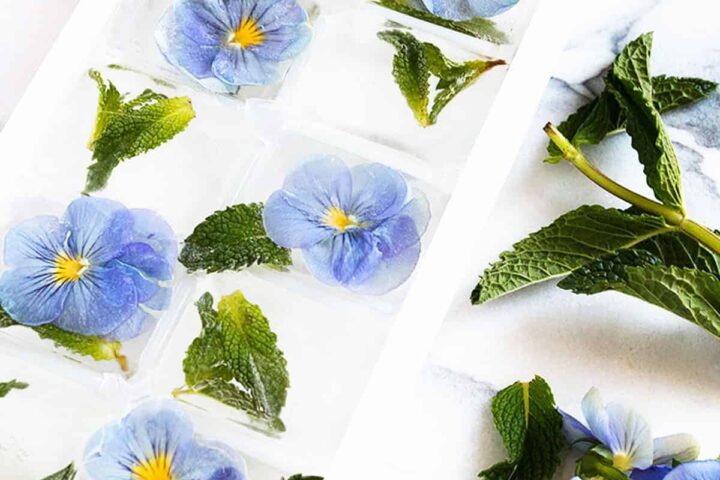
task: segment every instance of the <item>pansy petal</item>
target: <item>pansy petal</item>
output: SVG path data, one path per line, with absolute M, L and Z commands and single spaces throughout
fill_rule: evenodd
M 600 442 L 607 446 L 610 440 L 608 430 L 608 416 L 600 393 L 598 389 L 593 386 L 584 397 L 582 401 L 582 412 L 588 423 L 589 429 Z
M 472 10 L 467 0 L 422 0 L 427 8 L 432 14 L 446 19 L 458 21 L 469 20 L 477 15 Z
M 230 85 L 240 86 L 259 85 L 268 85 L 279 82 L 280 77 L 276 63 L 265 60 L 257 57 L 253 50 L 234 46 L 224 46 L 219 51 L 213 62 L 212 67 L 213 74 L 222 81 Z
M 265 204 L 263 211 L 263 220 L 265 229 L 269 237 L 277 244 L 289 248 L 304 248 L 309 247 L 333 235 L 333 231 L 322 224 L 321 218 L 313 216 L 290 205 L 286 199 L 287 194 L 281 190 L 272 194 Z
M 667 475 L 671 472 L 672 468 L 664 466 L 654 466 L 644 470 L 634 470 L 630 476 L 631 480 L 661 480 L 665 479 Z
M 71 332 L 87 335 L 94 335 L 103 336 L 114 330 L 134 314 L 138 306 L 138 297 L 136 287 L 131 277 L 123 269 L 115 267 L 90 267 L 78 281 L 72 282 L 71 287 L 64 306 L 64 313 L 54 322 L 58 327 Z
M 173 463 L 173 478 L 177 480 L 193 480 L 197 479 L 210 480 L 244 480 L 248 478 L 245 460 L 237 454 L 221 444 L 202 441 L 193 441 L 185 444 L 177 451 Z
M 385 259 L 392 257 L 402 252 L 408 248 L 416 245 L 420 243 L 420 238 L 417 233 L 414 222 L 410 217 L 402 215 L 398 215 L 384 221 L 372 230 L 372 234 L 378 248 Z
M 615 454 L 623 454 L 627 456 L 632 468 L 645 469 L 650 467 L 653 463 L 653 443 L 650 426 L 644 418 L 636 412 L 620 404 L 612 403 L 607 406 L 610 439 L 606 446 Z
M 6 235 L 4 241 L 4 261 L 7 266 L 53 265 L 59 253 L 64 252 L 66 239 L 69 231 L 66 225 L 62 224 L 55 216 L 41 216 L 24 221 L 12 228 Z
M 157 311 L 167 310 L 171 304 L 172 296 L 172 289 L 170 288 L 161 287 L 157 291 L 154 296 L 146 301 L 142 302 L 143 306 L 149 309 Z
M 519 0 L 468 0 L 471 10 L 475 16 L 488 17 L 496 16 L 505 12 L 517 4 Z
M 322 155 L 308 158 L 286 177 L 282 189 L 285 194 L 285 200 L 291 205 L 312 217 L 323 218 L 331 207 L 339 208 L 344 211 L 348 209 L 352 193 L 352 179 L 350 171 L 342 160 L 333 156 Z
M 138 407 L 120 421 L 107 426 L 95 434 L 86 446 L 84 456 L 85 469 L 93 480 L 133 480 L 132 470 L 141 462 L 152 460 L 158 454 L 166 454 L 172 456 L 185 444 L 192 441 L 193 429 L 190 419 L 174 402 L 167 400 L 146 403 Z
M 664 480 L 716 480 L 720 479 L 720 461 L 712 460 L 707 461 L 701 461 L 688 463 L 680 465 L 674 469 L 671 473 L 666 476 Z
M 130 340 L 139 336 L 148 329 L 151 324 L 153 317 L 148 313 L 141 309 L 137 309 L 134 314 L 117 328 L 104 336 L 103 339 L 110 341 L 125 341 Z
M 165 281 L 172 279 L 173 271 L 170 264 L 150 246 L 144 243 L 135 242 L 127 244 L 116 258 L 117 261 L 136 269 L 149 278 Z
M 420 243 L 416 244 L 391 257 L 386 257 L 382 258 L 371 276 L 361 283 L 347 286 L 354 292 L 367 295 L 382 295 L 398 287 L 406 282 L 416 267 L 420 254 Z
M 595 440 L 595 437 L 589 429 L 578 420 L 576 418 L 560 409 L 558 410 L 563 419 L 563 431 L 566 439 L 569 445 L 576 447 L 581 440 Z M 586 446 L 587 444 L 582 445 Z
M 0 301 L 3 307 L 12 319 L 21 324 L 32 326 L 47 324 L 56 321 L 62 314 L 65 302 L 69 292 L 69 285 L 56 282 L 53 272 L 48 266 L 40 265 L 29 265 L 15 268 L 5 272 L 0 279 Z
M 425 194 L 420 191 L 416 190 L 412 192 L 413 197 L 403 208 L 400 212 L 401 215 L 406 215 L 413 219 L 418 235 L 421 236 L 426 232 L 431 217 L 430 204 Z
M 173 7 L 177 14 L 178 20 L 182 23 L 203 23 L 210 28 L 216 29 L 222 31 L 232 31 L 237 26 L 238 22 L 234 17 L 233 12 L 228 7 L 228 0 L 174 0 Z
M 131 279 L 135 287 L 136 295 L 138 304 L 144 303 L 150 300 L 157 294 L 161 287 L 155 282 L 145 277 L 140 270 L 134 267 L 117 261 L 113 261 L 107 265 L 108 267 L 120 270 Z
M 273 31 L 266 33 L 263 43 L 254 47 L 250 47 L 255 54 L 260 58 L 276 62 L 284 61 L 295 57 L 301 53 L 307 46 L 312 38 L 312 31 L 308 25 L 304 24 L 289 26 L 284 25 L 276 27 Z
M 301 24 L 307 22 L 308 18 L 307 14 L 297 0 L 257 0 L 252 15 L 262 26 L 264 30 L 271 31 L 281 26 L 289 26 Z
M 356 166 L 351 169 L 353 194 L 349 211 L 363 221 L 381 221 L 398 213 L 406 203 L 408 190 L 406 181 L 398 171 L 378 163 L 372 163 Z
M 303 250 L 304 259 L 313 276 L 327 284 L 360 285 L 373 274 L 382 257 L 374 239 L 370 233 L 362 231 L 354 231 L 334 236 L 313 246 Z
M 685 463 L 696 460 L 700 452 L 700 446 L 696 438 L 688 434 L 676 434 L 654 439 L 654 459 L 653 463 L 657 465 L 672 465 L 674 460 L 680 463 Z
M 129 211 L 121 204 L 114 201 L 92 197 L 81 197 L 71 203 L 65 213 L 64 221 L 72 233 L 68 240 L 69 254 L 78 255 L 91 260 L 95 264 L 104 262 L 115 257 L 130 239 L 133 220 Z
M 130 211 L 133 217 L 133 240 L 139 242 L 145 243 L 149 245 L 159 254 L 165 257 L 170 265 L 174 265 L 178 255 L 178 243 L 177 238 L 172 228 L 165 220 L 153 211 L 145 209 L 131 209 Z

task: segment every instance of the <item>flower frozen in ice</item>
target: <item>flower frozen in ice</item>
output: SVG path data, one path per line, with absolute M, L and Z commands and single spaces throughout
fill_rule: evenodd
M 492 17 L 501 14 L 516 5 L 519 0 L 422 0 L 426 8 L 434 15 L 451 20 L 459 21 L 468 20 L 477 17 Z
M 307 14 L 296 0 L 175 0 L 163 16 L 156 32 L 156 42 L 167 61 L 208 88 L 220 92 L 235 92 L 240 86 L 273 84 L 280 79 L 279 63 L 297 56 L 307 45 L 311 37 Z
M 121 420 L 104 427 L 91 438 L 85 448 L 84 466 L 92 480 L 247 480 L 245 460 L 222 443 L 202 441 L 194 436 L 192 422 L 185 412 L 172 400 L 163 400 L 142 404 Z
M 170 289 L 161 284 L 171 279 L 177 251 L 175 235 L 167 223 L 151 211 L 125 208 L 122 204 L 104 199 L 81 197 L 69 205 L 62 219 L 52 216 L 41 216 L 23 222 L 9 231 L 4 239 L 4 262 L 9 269 L 0 277 L 0 302 L 10 317 L 20 324 L 31 326 L 52 324 L 64 330 L 85 335 L 95 335 L 114 340 L 125 340 L 139 335 L 151 317 L 148 310 L 165 310 L 170 297 Z
M 633 479 L 644 479 L 663 478 L 649 475 L 658 475 L 668 472 L 666 468 L 672 465 L 673 461 L 686 462 L 696 459 L 700 449 L 693 436 L 680 434 L 653 439 L 649 425 L 645 419 L 636 412 L 618 403 L 604 405 L 600 393 L 596 388 L 592 388 L 583 399 L 582 408 L 588 427 L 563 411 L 565 433 L 569 443 L 577 447 L 587 444 L 599 443 L 611 452 L 614 467 L 624 472 L 633 472 Z
M 421 192 L 412 192 L 403 176 L 395 170 L 377 163 L 363 164 L 350 169 L 339 159 L 329 155 L 310 158 L 286 177 L 283 188 L 270 196 L 264 208 L 264 224 L 270 238 L 282 247 L 302 249 L 304 259 L 311 273 L 324 283 L 343 286 L 356 292 L 368 294 L 383 294 L 403 284 L 415 268 L 421 249 L 421 239 L 430 218 L 428 202 Z

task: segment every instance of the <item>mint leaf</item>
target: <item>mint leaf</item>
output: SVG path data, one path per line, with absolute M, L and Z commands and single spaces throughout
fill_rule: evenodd
M 72 463 L 66 467 L 66 468 L 51 475 L 42 480 L 74 480 L 76 476 L 77 471 Z
M 707 272 L 695 269 L 662 264 L 662 260 L 648 251 L 622 251 L 576 270 L 559 284 L 560 287 L 581 294 L 593 294 L 613 290 L 630 295 L 665 309 L 700 326 L 716 337 L 720 337 L 720 281 L 717 276 Z
M 289 480 L 323 480 L 323 477 L 315 476 L 305 476 L 301 474 L 296 474 L 286 479 Z
M 657 199 L 667 206 L 682 210 L 683 206 L 681 176 L 675 152 L 671 141 L 665 130 L 660 114 L 653 104 L 653 90 L 649 70 L 650 53 L 652 45 L 652 34 L 644 34 L 627 45 L 615 61 L 607 76 L 606 83 L 609 90 L 615 98 L 625 115 L 627 132 L 631 136 L 633 148 L 638 152 L 639 160 L 643 164 L 647 182 L 652 189 Z
M 192 393 L 206 395 L 235 408 L 243 410 L 253 419 L 262 422 L 269 431 L 284 431 L 285 427 L 279 417 L 281 411 L 285 404 L 289 382 L 286 359 L 277 346 L 277 338 L 259 307 L 248 302 L 242 292 L 238 291 L 221 299 L 216 312 L 213 308 L 213 296 L 206 292 L 196 303 L 202 322 L 202 333 L 191 343 L 183 363 L 187 390 L 178 390 L 175 394 Z
M 566 445 L 563 429 L 563 420 L 555 405 L 553 394 L 548 384 L 541 377 L 537 376 L 529 383 L 517 382 L 498 393 L 494 398 L 492 404 L 492 411 L 496 427 L 508 452 L 508 460 L 500 463 L 478 474 L 481 479 L 488 480 L 512 478 L 518 480 L 547 480 L 551 479 L 560 463 L 560 453 Z
M 11 391 L 15 389 L 22 390 L 28 388 L 29 384 L 15 380 L 13 380 L 6 382 L 0 382 L 0 398 L 5 397 Z
M 639 244 L 634 249 L 643 250 L 653 255 L 664 265 L 695 269 L 712 274 L 720 279 L 720 255 L 714 253 L 694 239 L 676 232 L 656 236 Z
M 158 147 L 183 131 L 195 116 L 189 97 L 176 97 L 170 98 L 147 89 L 135 98 L 126 101 L 111 82 L 105 83 L 98 71 L 91 70 L 89 74 L 97 82 L 99 90 L 98 110 L 93 131 L 88 146 L 93 152 L 93 162 L 88 169 L 85 192 L 94 192 L 105 187 L 114 168 L 122 161 L 136 156 Z
M 214 213 L 199 224 L 185 241 L 179 260 L 189 271 L 204 270 L 208 272 L 216 272 L 228 270 L 240 270 L 255 264 L 265 264 L 277 268 L 283 268 L 292 264 L 290 250 L 276 245 L 266 234 L 262 217 L 263 207 L 261 203 L 235 205 Z
M 394 46 L 397 50 L 393 60 L 393 75 L 417 121 L 424 127 L 431 124 L 427 112 L 429 103 L 430 87 L 429 83 L 430 75 L 427 59 L 423 45 L 411 34 L 397 30 L 379 32 L 379 37 Z
M 493 21 L 480 17 L 465 21 L 454 21 L 445 19 L 434 15 L 428 11 L 418 9 L 411 5 L 405 0 L 376 0 L 376 4 L 421 20 L 430 23 L 474 37 L 488 41 L 492 43 L 499 44 L 507 43 L 507 36 L 501 31 L 497 27 Z
M 578 268 L 617 250 L 631 247 L 649 238 L 673 230 L 661 218 L 646 214 L 638 215 L 598 206 L 583 206 L 561 216 L 550 225 L 530 235 L 513 246 L 513 250 L 502 253 L 499 260 L 484 272 L 471 296 L 472 303 L 480 304 L 533 284 L 567 275 Z
M 109 360 L 110 361 L 117 361 L 123 371 L 128 371 L 127 358 L 121 353 L 122 347 L 122 343 L 115 341 L 110 341 L 94 336 L 86 336 L 66 331 L 50 324 L 32 327 L 28 327 L 20 324 L 11 319 L 9 315 L 0 307 L 0 328 L 5 328 L 15 326 L 21 326 L 25 328 L 30 328 L 36 332 L 41 339 L 51 340 L 56 347 L 61 347 L 81 355 L 90 357 L 97 361 Z
M 558 126 L 558 130 L 576 146 L 580 146 L 584 144 L 597 144 L 605 138 L 615 132 L 624 130 L 626 119 L 616 100 L 609 91 L 605 90 L 597 97 L 581 107 Z M 662 75 L 652 78 L 653 102 L 656 109 L 662 113 L 689 105 L 705 98 L 717 89 L 717 83 L 697 78 L 675 77 Z M 548 145 L 547 150 L 551 157 L 545 160 L 552 163 L 560 157 L 562 153 L 552 141 Z
M 591 449 L 578 460 L 575 473 L 581 480 L 629 480 L 629 476 L 613 467 L 612 458 L 608 458 Z

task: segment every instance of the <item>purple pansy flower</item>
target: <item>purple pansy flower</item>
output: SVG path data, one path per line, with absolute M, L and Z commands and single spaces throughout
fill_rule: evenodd
M 286 177 L 283 188 L 270 196 L 264 208 L 264 224 L 269 237 L 280 246 L 301 249 L 306 263 L 311 273 L 324 283 L 342 286 L 358 293 L 382 295 L 404 283 L 413 271 L 420 255 L 421 245 L 420 239 L 426 229 L 430 216 L 428 202 L 421 192 L 412 192 L 403 176 L 392 168 L 376 163 L 365 164 L 349 168 L 340 159 L 330 156 L 320 156 L 309 159 Z
M 116 340 L 126 340 L 139 335 L 151 316 L 148 310 L 164 310 L 168 305 L 171 290 L 161 283 L 171 280 L 177 252 L 177 242 L 173 231 L 163 219 L 148 210 L 131 210 L 114 201 L 83 196 L 71 203 L 62 219 L 52 216 L 41 216 L 23 222 L 7 232 L 4 243 L 4 262 L 9 269 L 0 277 L 0 304 L 17 323 L 30 326 L 52 324 L 66 331 Z
M 120 421 L 110 424 L 99 431 L 91 438 L 86 446 L 84 457 L 84 466 L 91 480 L 248 480 L 245 460 L 224 444 L 201 440 L 194 436 L 192 423 L 189 417 L 174 401 L 164 400 L 145 403 L 136 408 Z
M 519 0 L 422 0 L 423 4 L 432 14 L 449 20 L 460 21 L 469 20 L 476 17 L 492 17 L 501 14 L 516 5 Z
M 279 63 L 297 56 L 307 45 L 311 37 L 307 14 L 296 0 L 175 0 L 162 18 L 156 33 L 157 44 L 168 62 L 213 91 L 235 93 L 240 86 L 255 85 L 265 85 L 275 83 L 280 79 Z

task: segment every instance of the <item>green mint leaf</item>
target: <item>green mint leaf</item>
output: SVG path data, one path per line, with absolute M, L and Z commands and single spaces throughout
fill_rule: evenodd
M 616 469 L 612 464 L 612 459 L 609 459 L 592 450 L 590 450 L 583 455 L 577 463 L 575 474 L 583 480 L 628 480 L 629 478 L 626 474 Z
M 492 410 L 496 427 L 502 438 L 509 455 L 508 460 L 480 473 L 478 477 L 487 480 L 512 478 L 518 480 L 550 480 L 560 464 L 560 453 L 566 445 L 563 429 L 563 420 L 555 405 L 553 394 L 548 384 L 537 375 L 530 383 L 517 382 L 498 393 L 493 399 Z
M 126 101 L 111 82 L 105 82 L 97 71 L 91 70 L 89 75 L 98 83 L 99 93 L 98 110 L 94 128 L 88 145 L 93 152 L 93 162 L 88 169 L 86 184 L 86 192 L 94 192 L 105 187 L 113 170 L 120 162 L 151 150 L 170 140 L 176 135 L 184 130 L 195 115 L 189 97 L 176 97 L 170 98 L 147 89 L 134 99 Z
M 472 303 L 480 304 L 536 283 L 567 275 L 578 268 L 617 250 L 629 248 L 649 238 L 673 230 L 661 218 L 646 214 L 638 215 L 598 206 L 583 206 L 561 216 L 550 225 L 530 235 L 513 246 L 513 250 L 502 253 L 499 260 L 484 272 L 471 296 Z
M 317 476 L 307 476 L 300 474 L 296 474 L 286 479 L 289 480 L 323 480 L 323 477 Z
M 55 473 L 43 479 L 44 480 L 74 480 L 76 476 L 77 471 L 72 463 L 62 470 Z
M 634 249 L 643 250 L 653 255 L 664 265 L 694 269 L 712 274 L 720 279 L 720 255 L 716 254 L 693 238 L 677 232 L 673 232 L 657 236 L 638 244 Z
M 653 104 L 653 90 L 649 70 L 649 63 L 652 44 L 652 34 L 645 34 L 628 44 L 615 61 L 606 79 L 606 85 L 620 106 L 626 117 L 626 129 L 632 140 L 632 146 L 638 153 L 639 159 L 643 166 L 648 184 L 652 189 L 657 199 L 667 206 L 682 210 L 683 202 L 680 170 L 672 142 L 666 132 L 660 114 Z
M 663 265 L 661 259 L 649 252 L 638 250 L 636 251 L 623 251 L 603 258 L 574 272 L 560 283 L 560 287 L 581 294 L 594 294 L 610 290 L 616 291 L 630 295 L 667 310 L 703 328 L 716 337 L 720 337 L 720 281 L 716 275 L 696 269 L 679 267 L 672 265 Z
M 36 332 L 41 339 L 46 339 L 52 341 L 56 347 L 61 347 L 73 352 L 84 356 L 88 356 L 98 361 L 108 360 L 109 361 L 117 361 L 123 371 L 128 371 L 127 358 L 121 353 L 122 347 L 122 343 L 115 341 L 110 341 L 94 336 L 86 336 L 66 331 L 50 324 L 31 327 L 27 327 L 16 322 L 0 307 L 0 328 L 5 328 L 15 326 L 21 326 L 25 328 L 30 328 Z
M 585 144 L 596 144 L 613 133 L 625 129 L 626 118 L 615 99 L 609 91 L 605 90 L 597 97 L 581 107 L 557 127 L 576 147 Z M 662 75 L 652 78 L 653 101 L 656 109 L 662 113 L 689 105 L 705 98 L 717 89 L 717 83 L 697 78 L 674 77 Z M 561 152 L 553 142 L 549 142 L 547 150 L 551 157 L 545 160 L 551 162 L 561 156 Z
M 397 51 L 393 60 L 393 76 L 415 117 L 422 127 L 430 125 L 428 110 L 430 90 L 430 73 L 427 59 L 423 45 L 411 34 L 397 30 L 383 31 L 378 34 L 380 38 L 394 46 Z
M 467 35 L 497 44 L 503 44 L 508 42 L 507 36 L 501 31 L 497 27 L 493 21 L 480 17 L 465 21 L 455 21 L 449 20 L 436 16 L 424 9 L 419 9 L 405 0 L 376 0 L 376 4 L 418 19 L 430 23 Z
M 213 296 L 206 292 L 196 304 L 202 321 L 202 333 L 191 343 L 183 363 L 186 384 L 189 390 L 175 393 L 193 393 L 206 395 L 230 406 L 245 411 L 252 419 L 262 422 L 269 431 L 284 431 L 284 426 L 279 416 L 285 404 L 289 382 L 287 363 L 282 352 L 277 348 L 277 338 L 259 307 L 248 302 L 242 293 L 238 291 L 221 299 L 216 312 L 213 308 Z
M 5 397 L 11 391 L 15 389 L 22 390 L 28 388 L 29 384 L 15 380 L 11 380 L 7 382 L 0 382 L 0 398 Z
M 276 245 L 266 234 L 262 217 L 263 207 L 261 203 L 235 205 L 214 213 L 199 224 L 185 241 L 179 260 L 190 272 L 201 270 L 216 272 L 228 270 L 241 270 L 256 264 L 264 264 L 281 269 L 292 264 L 290 250 Z

